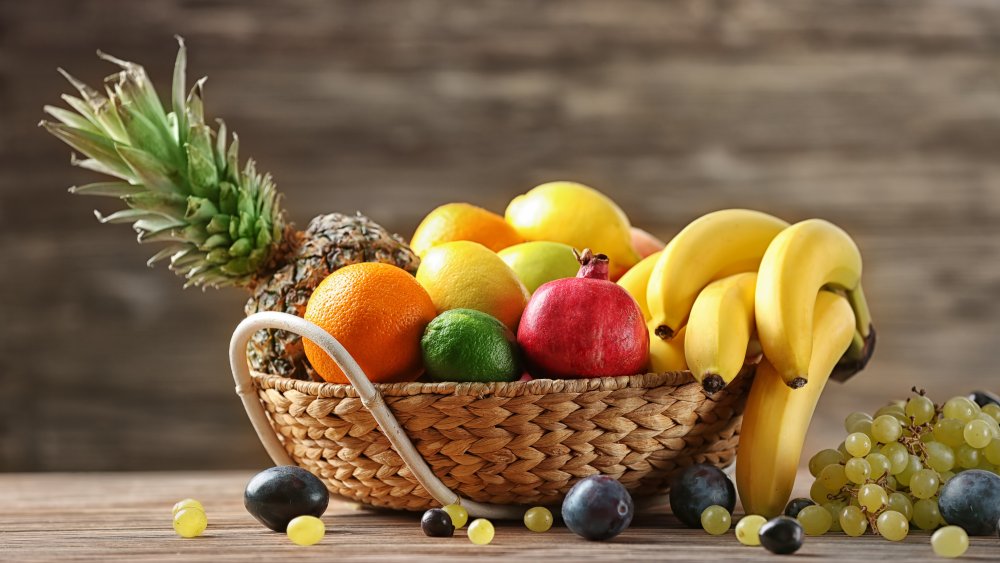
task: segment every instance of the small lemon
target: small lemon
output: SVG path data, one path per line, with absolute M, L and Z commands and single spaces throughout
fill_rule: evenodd
M 473 309 L 493 316 L 514 332 L 529 297 L 528 291 L 513 271 L 498 255 L 481 244 L 469 241 L 454 241 L 435 246 L 428 250 L 422 259 L 416 278 L 428 293 L 439 314 L 452 309 Z
M 515 229 L 520 236 L 527 240 L 545 240 L 565 243 L 577 249 L 590 248 L 593 252 L 608 255 L 611 263 L 610 278 L 615 281 L 641 258 L 632 245 L 629 220 L 623 211 L 612 200 L 593 188 L 574 182 L 559 181 L 543 184 L 512 200 L 506 209 L 505 218 Z

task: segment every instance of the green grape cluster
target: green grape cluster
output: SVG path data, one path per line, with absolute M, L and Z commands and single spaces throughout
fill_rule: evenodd
M 914 395 L 907 400 L 888 404 L 872 414 L 854 411 L 845 418 L 846 438 L 838 448 L 818 451 L 809 461 L 809 470 L 815 480 L 810 489 L 810 498 L 829 515 L 831 524 L 815 509 L 804 515 L 809 535 L 820 535 L 828 530 L 841 531 L 851 536 L 859 536 L 870 530 L 892 541 L 898 541 L 906 537 L 911 526 L 932 532 L 945 524 L 938 509 L 937 497 L 941 486 L 962 470 L 979 469 L 1000 473 L 1000 406 L 991 403 L 981 407 L 971 399 L 961 396 L 954 397 L 941 404 L 936 404 L 921 391 L 914 389 Z

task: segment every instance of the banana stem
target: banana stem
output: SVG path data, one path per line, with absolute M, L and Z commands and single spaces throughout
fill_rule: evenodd
M 870 312 L 860 281 L 855 289 L 846 291 L 846 296 L 855 314 L 856 320 L 856 325 L 861 337 L 867 339 L 871 331 L 872 324 L 872 320 Z

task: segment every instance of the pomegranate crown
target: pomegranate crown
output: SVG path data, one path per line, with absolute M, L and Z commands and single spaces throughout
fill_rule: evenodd
M 581 253 L 574 249 L 573 250 L 574 255 L 581 266 L 577 274 L 577 278 L 583 278 L 609 280 L 609 259 L 607 255 L 603 254 L 595 254 L 589 249 L 584 249 Z

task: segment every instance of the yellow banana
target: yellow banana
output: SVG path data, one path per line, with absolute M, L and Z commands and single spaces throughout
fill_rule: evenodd
M 662 251 L 657 251 L 642 260 L 626 272 L 616 283 L 622 287 L 631 295 L 635 298 L 643 315 L 645 321 L 651 320 L 646 298 L 646 291 L 651 273 L 659 256 Z
M 846 290 L 856 317 L 857 331 L 861 339 L 869 338 L 871 321 L 860 285 L 862 263 L 860 253 L 855 243 L 842 229 L 824 220 L 810 219 L 791 226 L 775 237 L 761 261 L 756 292 L 756 320 L 758 335 L 765 355 L 789 387 L 800 387 L 806 384 L 813 343 L 813 310 L 817 292 L 825 286 Z
M 775 368 L 765 359 L 758 365 L 744 411 L 736 460 L 736 483 L 746 514 L 758 514 L 770 518 L 780 514 L 789 498 L 793 487 L 808 426 L 818 400 L 835 366 L 850 344 L 855 332 L 855 317 L 850 305 L 844 297 L 828 291 L 820 291 L 814 301 L 814 314 L 812 354 L 808 372 L 810 384 L 802 389 L 793 389 L 787 386 Z
M 752 333 L 754 329 L 754 299 L 757 276 L 756 272 L 737 274 L 712 282 L 701 291 L 692 307 L 684 340 L 684 348 L 686 361 L 696 380 L 701 382 L 706 392 L 715 393 L 721 390 L 738 375 L 745 362 Z
M 646 297 L 656 336 L 665 339 L 672 338 L 677 329 L 685 324 L 695 300 L 703 288 L 711 282 L 736 273 L 756 271 L 767 248 L 776 235 L 789 225 L 785 222 L 765 213 L 743 209 L 729 209 L 706 214 L 688 225 L 669 242 L 657 261 L 649 280 Z
M 688 365 L 685 358 L 685 340 L 686 326 L 679 329 L 675 337 L 670 340 L 664 340 L 656 336 L 652 330 L 656 327 L 648 324 L 650 341 L 649 352 L 650 356 L 649 371 L 655 373 L 660 373 L 674 371 L 688 371 Z

